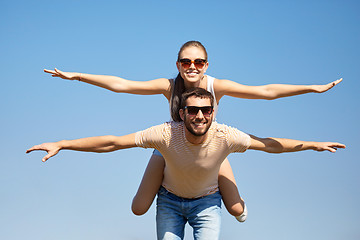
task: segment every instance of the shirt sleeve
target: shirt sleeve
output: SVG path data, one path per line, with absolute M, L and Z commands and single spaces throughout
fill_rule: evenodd
M 229 148 L 231 152 L 244 152 L 249 148 L 251 143 L 251 139 L 249 135 L 235 128 L 231 127 L 227 127 L 226 134 L 227 132 L 227 141 L 229 145 Z
M 137 132 L 135 136 L 135 143 L 138 147 L 159 149 L 159 148 L 164 142 L 164 132 L 166 125 L 167 124 L 162 124 L 160 125 L 154 126 L 142 131 Z

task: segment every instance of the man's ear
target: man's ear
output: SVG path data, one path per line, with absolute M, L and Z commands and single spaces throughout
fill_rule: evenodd
M 184 116 L 185 112 L 184 114 L 184 109 L 180 109 L 179 112 L 180 117 L 182 120 L 183 122 L 184 120 Z

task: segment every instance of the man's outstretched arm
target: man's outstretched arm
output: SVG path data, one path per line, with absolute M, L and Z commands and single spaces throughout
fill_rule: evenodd
M 61 150 L 69 150 L 89 152 L 99 152 L 97 153 L 115 151 L 121 149 L 136 147 L 135 140 L 135 133 L 123 136 L 103 136 L 84 138 L 73 140 L 64 140 L 57 142 L 45 143 L 31 147 L 25 152 L 28 153 L 40 150 L 49 153 L 41 160 L 44 162 L 50 158 L 54 156 Z
M 334 142 L 319 142 L 303 141 L 290 139 L 276 138 L 261 138 L 251 135 L 250 134 L 251 140 L 251 144 L 249 149 L 265 151 L 266 152 L 273 153 L 294 152 L 307 150 L 324 151 L 336 152 L 337 148 L 343 148 L 347 147 L 343 144 Z

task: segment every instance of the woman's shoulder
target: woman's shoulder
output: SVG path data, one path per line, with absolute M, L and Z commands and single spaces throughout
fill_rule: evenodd
M 225 79 L 220 79 L 214 78 L 214 82 L 213 84 L 214 88 L 217 93 L 221 93 L 226 90 L 232 89 L 241 85 L 231 80 Z
M 211 84 L 215 87 L 213 88 L 218 88 L 221 83 L 225 81 L 229 81 L 228 80 L 222 79 L 217 78 L 209 75 L 207 75 L 208 82 L 213 83 Z

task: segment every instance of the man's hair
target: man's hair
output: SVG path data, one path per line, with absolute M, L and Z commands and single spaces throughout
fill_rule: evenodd
M 197 87 L 195 88 L 190 88 L 185 91 L 182 95 L 181 102 L 181 109 L 185 109 L 184 108 L 186 105 L 186 100 L 190 97 L 195 97 L 205 99 L 209 99 L 212 107 L 213 107 L 214 103 L 214 98 L 212 94 L 208 91 L 202 88 Z

